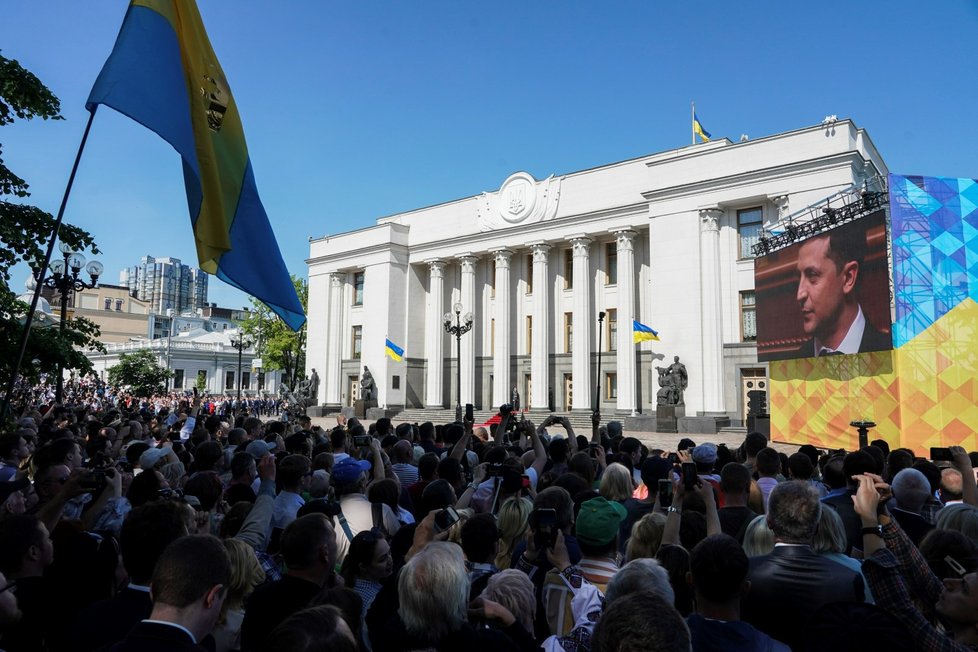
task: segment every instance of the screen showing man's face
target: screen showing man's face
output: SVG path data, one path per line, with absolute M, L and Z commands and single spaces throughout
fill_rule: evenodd
M 859 264 L 852 260 L 839 269 L 828 255 L 830 241 L 827 236 L 806 241 L 799 249 L 797 265 L 799 280 L 796 298 L 801 312 L 804 333 L 832 346 L 837 346 L 848 329 L 849 323 L 839 324 L 846 306 L 846 296 L 853 291 Z

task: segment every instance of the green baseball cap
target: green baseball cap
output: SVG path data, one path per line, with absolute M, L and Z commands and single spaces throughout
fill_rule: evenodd
M 576 520 L 576 537 L 580 542 L 590 545 L 606 545 L 612 541 L 618 533 L 621 522 L 626 518 L 627 512 L 623 505 L 615 501 L 609 501 L 603 497 L 598 497 L 587 501 L 582 504 Z

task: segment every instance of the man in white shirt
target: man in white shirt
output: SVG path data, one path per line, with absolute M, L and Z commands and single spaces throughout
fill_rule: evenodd
M 374 508 L 364 494 L 369 481 L 368 472 L 380 462 L 379 443 L 374 439 L 371 445 L 374 455 L 374 463 L 349 457 L 334 464 L 331 477 L 342 513 L 333 520 L 337 546 L 337 564 L 342 564 L 353 537 L 361 531 L 369 530 L 375 527 Z M 387 504 L 378 504 L 378 525 L 382 525 L 390 537 L 401 527 L 396 515 Z

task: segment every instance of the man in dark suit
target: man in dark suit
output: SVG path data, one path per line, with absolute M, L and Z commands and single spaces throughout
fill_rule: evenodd
M 159 501 L 137 507 L 129 514 L 122 527 L 120 543 L 123 565 L 129 576 L 129 584 L 111 598 L 93 604 L 82 610 L 76 620 L 72 637 L 73 649 L 79 652 L 92 652 L 122 640 L 135 624 L 149 617 L 153 606 L 150 594 L 150 584 L 157 561 L 169 544 L 175 540 L 188 534 L 184 506 L 176 501 Z
M 226 595 L 231 572 L 229 559 L 221 540 L 211 536 L 188 536 L 176 540 L 167 547 L 156 566 L 151 584 L 153 608 L 149 618 L 139 622 L 124 640 L 111 648 L 112 652 L 201 652 L 205 649 L 197 643 L 211 632 L 219 616 Z
M 835 229 L 827 233 L 804 241 L 799 248 L 797 263 L 799 280 L 796 297 L 801 314 L 804 333 L 812 338 L 798 350 L 799 357 L 807 357 L 840 354 L 848 354 L 891 349 L 891 336 L 876 329 L 863 312 L 859 302 L 860 273 L 866 249 L 866 233 L 852 233 L 852 229 Z
M 803 637 L 807 620 L 822 605 L 835 602 L 864 602 L 864 581 L 859 573 L 814 552 L 811 546 L 822 508 L 818 494 L 808 482 L 791 481 L 778 484 L 771 493 L 768 508 L 767 524 L 774 534 L 776 543 L 772 553 L 750 559 L 750 589 L 742 604 L 742 619 L 793 649 L 802 649 Z

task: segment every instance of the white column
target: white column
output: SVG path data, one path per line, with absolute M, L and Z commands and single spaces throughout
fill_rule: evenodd
M 636 348 L 633 343 L 632 324 L 635 314 L 635 285 L 634 240 L 637 232 L 629 230 L 615 231 L 617 246 L 617 357 L 617 409 L 634 414 L 637 406 L 636 399 Z
M 700 245 L 701 259 L 701 307 L 702 341 L 701 346 L 703 358 L 702 377 L 704 412 L 724 412 L 723 389 L 723 371 L 721 318 L 719 221 L 724 212 L 718 209 L 704 209 L 699 211 L 701 231 Z
M 493 315 L 495 326 L 493 349 L 493 373 L 492 408 L 510 402 L 511 372 L 511 332 L 510 263 L 513 251 L 503 249 L 494 251 L 495 269 L 494 288 L 495 286 L 494 311 Z
M 326 362 L 323 372 L 324 376 L 324 405 L 337 406 L 341 405 L 342 383 L 342 373 L 343 314 L 344 285 L 346 278 L 346 273 L 335 272 L 330 274 L 327 323 Z M 277 384 L 272 387 L 272 391 L 277 391 Z
M 445 262 L 438 260 L 429 260 L 429 286 L 427 300 L 425 340 L 425 355 L 427 363 L 427 375 L 425 401 L 426 407 L 444 408 L 443 382 L 444 358 L 444 332 L 442 322 L 444 312 L 444 276 Z
M 478 319 L 476 319 L 470 332 L 461 337 L 461 358 L 459 362 L 461 371 L 461 405 L 474 402 L 475 345 L 475 329 Z M 474 256 L 466 254 L 459 256 L 461 272 L 460 301 L 463 307 L 462 316 L 469 312 L 476 313 L 475 268 L 478 259 Z
M 592 239 L 582 236 L 570 238 L 573 249 L 573 310 L 572 377 L 575 408 L 584 410 L 588 404 L 584 400 L 591 396 L 590 360 L 591 348 L 590 332 L 592 319 L 590 303 L 591 285 L 590 281 L 589 250 Z
M 531 380 L 532 384 L 531 409 L 544 409 L 548 408 L 549 386 L 549 286 L 548 259 L 550 244 L 539 243 L 531 243 L 533 262 L 533 294 L 532 317 L 531 358 Z

